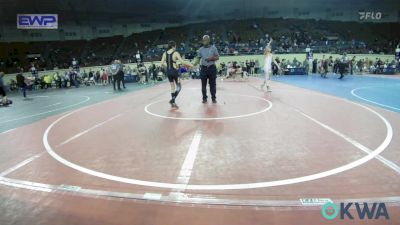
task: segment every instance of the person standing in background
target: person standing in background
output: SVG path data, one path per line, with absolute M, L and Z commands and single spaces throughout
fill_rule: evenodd
M 253 77 L 255 73 L 255 64 L 254 60 L 251 60 L 250 63 L 250 73 Z
M 4 106 L 10 104 L 10 103 L 7 98 L 7 95 L 5 91 L 5 87 L 3 78 L 4 76 L 4 72 L 0 71 L 0 94 L 2 97 L 1 101 L 0 103 Z
M 154 63 L 152 63 L 152 65 L 150 67 L 149 72 L 152 78 L 153 82 L 157 81 L 157 69 Z
M 348 65 L 347 56 L 344 54 L 342 57 L 341 61 L 340 61 L 338 66 L 338 70 L 340 74 L 340 75 L 338 79 L 342 79 L 344 76 L 345 71 L 346 73 L 346 68 Z
M 76 87 L 74 88 L 79 88 L 78 73 L 76 70 L 72 69 L 69 74 L 69 79 L 71 83 L 71 87 L 73 85 Z
M 245 71 L 248 73 L 250 73 L 250 68 L 251 70 L 250 66 L 251 68 L 250 63 L 247 59 L 244 66 L 245 67 L 244 70 Z
M 321 60 L 320 63 L 320 73 L 322 78 L 326 78 L 327 77 L 328 69 L 328 61 L 329 60 L 325 59 L 325 55 L 323 55 Z
M 313 53 L 310 47 L 308 46 L 307 45 L 306 52 L 306 59 L 308 62 L 308 67 L 307 67 L 308 69 L 307 74 L 309 74 L 313 73 Z
M 317 66 L 318 62 L 316 58 L 315 58 L 312 63 L 312 73 L 315 74 L 317 73 Z
M 363 59 L 359 59 L 357 62 L 357 68 L 359 73 L 362 74 L 364 65 L 363 66 L 364 62 Z
M 273 63 L 272 63 L 271 67 L 272 65 L 272 75 L 279 75 L 279 69 L 278 65 L 280 65 L 280 62 L 279 57 L 275 57 L 277 58 L 275 60 L 277 64 Z
M 35 81 L 38 77 L 38 72 L 33 62 L 31 65 L 31 66 L 30 70 L 32 75 L 33 78 L 34 76 Z
M 397 65 L 397 69 L 399 73 L 400 71 L 400 43 L 396 46 L 395 53 L 395 57 Z
M 354 68 L 356 64 L 356 58 L 354 55 L 353 57 L 350 61 L 349 63 L 350 71 L 350 75 L 353 75 L 354 71 Z
M 269 82 L 270 78 L 271 80 L 272 71 L 272 67 L 273 63 L 280 71 L 280 67 L 273 57 L 271 46 L 272 40 L 272 38 L 266 47 L 265 46 L 264 55 L 265 59 L 264 68 L 264 83 L 260 86 L 261 90 L 264 90 L 265 86 L 267 90 L 267 91 L 271 91 L 270 89 Z
M 255 74 L 258 74 L 259 73 L 260 65 L 258 58 L 255 62 Z
M 79 71 L 80 68 L 79 65 L 78 61 L 74 58 L 73 59 L 71 63 L 72 69 L 77 70 L 75 71 Z
M 57 88 L 61 88 L 61 77 L 59 76 L 59 72 L 56 72 L 53 76 L 53 81 L 54 79 Z
M 101 80 L 102 80 L 102 84 L 103 86 L 107 85 L 108 75 L 106 71 L 104 70 L 106 69 L 102 69 Z
M 148 79 L 147 74 L 147 69 L 144 64 L 145 63 L 139 63 L 137 66 L 138 75 L 139 75 L 141 85 L 142 84 L 147 84 Z
M 27 85 L 25 81 L 26 80 L 24 76 L 23 75 L 23 70 L 21 69 L 20 73 L 17 74 L 16 79 L 17 85 L 21 90 L 24 98 L 25 100 L 27 96 L 26 95 L 26 91 Z
M 143 62 L 143 55 L 138 49 L 137 52 L 135 55 L 136 64 L 137 62 L 138 64 Z

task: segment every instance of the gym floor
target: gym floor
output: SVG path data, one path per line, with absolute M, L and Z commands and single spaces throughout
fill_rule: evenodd
M 129 84 L 126 91 L 113 92 L 110 87 L 102 86 L 63 90 L 53 90 L 28 93 L 30 100 L 23 100 L 21 96 L 10 96 L 14 105 L 0 108 L 0 224 L 39 224 L 43 225 L 72 224 L 163 224 L 244 224 L 340 224 L 339 218 L 327 220 L 321 216 L 321 204 L 307 204 L 307 199 L 329 199 L 335 202 L 383 202 L 387 206 L 390 220 L 372 220 L 367 224 L 400 224 L 400 81 L 399 77 L 347 76 L 343 81 L 330 76 L 326 80 L 317 76 L 280 76 L 271 81 L 272 92 L 260 91 L 261 79 L 252 77 L 245 81 L 218 80 L 218 104 L 201 104 L 200 80 L 186 80 L 177 101 L 180 110 L 171 109 L 169 103 L 169 83 L 145 86 Z M 350 224 L 365 224 L 362 220 L 356 219 Z

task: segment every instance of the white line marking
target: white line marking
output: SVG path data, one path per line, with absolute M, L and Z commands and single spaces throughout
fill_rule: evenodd
M 29 118 L 41 115 L 46 114 L 57 111 L 72 107 L 82 104 L 90 100 L 90 97 L 86 96 L 81 96 L 83 97 L 87 98 L 86 99 L 80 102 L 74 104 L 59 108 L 43 112 L 31 115 L 26 116 L 13 119 L 4 121 L 0 121 L 0 124 L 5 123 L 11 122 L 15 121 Z
M 46 106 L 42 107 L 43 108 L 47 108 L 61 104 L 61 102 L 57 102 L 57 103 Z
M 294 110 L 310 120 L 340 137 L 354 146 L 359 149 L 368 154 L 372 154 L 372 150 L 353 139 L 321 122 L 297 109 L 294 109 Z M 378 154 L 375 158 L 377 159 L 398 173 L 400 173 L 400 167 L 398 166 L 394 163 L 379 155 Z
M 333 133 L 335 133 L 343 138 L 347 141 L 354 145 L 354 146 L 367 153 L 368 154 L 369 154 L 373 151 L 352 139 L 344 135 L 337 131 Z M 400 173 L 400 166 L 396 165 L 396 164 L 380 155 L 376 155 L 378 156 L 374 157 L 392 169 L 399 173 Z M 333 96 L 318 92 L 317 94 L 323 96 L 332 98 L 343 101 L 349 102 L 357 105 L 362 106 L 362 105 L 355 103 L 346 99 L 341 98 L 334 96 Z M 361 89 L 375 87 L 380 87 L 378 86 L 369 86 L 371 87 L 366 87 L 356 88 L 351 91 L 351 94 L 358 98 L 363 99 L 361 100 L 369 101 L 369 100 L 363 98 L 355 94 L 356 90 Z M 394 112 L 383 108 L 381 109 L 390 112 Z M 375 102 L 370 101 L 372 103 L 376 104 L 380 104 Z M 383 105 L 382 106 L 389 107 L 391 106 Z M 309 91 L 311 90 L 305 89 Z M 300 112 L 297 110 L 296 110 L 296 111 Z
M 162 194 L 158 193 L 145 193 L 143 196 L 144 199 L 151 200 L 160 200 L 162 198 Z
M 385 139 L 376 149 L 369 154 L 357 160 L 339 167 L 318 173 L 310 175 L 294 178 L 273 181 L 253 183 L 233 184 L 209 185 L 186 185 L 170 183 L 147 181 L 122 177 L 112 175 L 92 170 L 73 163 L 63 158 L 54 151 L 48 141 L 48 137 L 51 130 L 55 125 L 65 118 L 83 109 L 76 110 L 62 116 L 53 122 L 45 131 L 42 140 L 46 150 L 53 158 L 66 166 L 87 174 L 105 179 L 111 180 L 123 183 L 161 188 L 176 189 L 205 190 L 225 190 L 244 189 L 261 188 L 286 185 L 305 182 L 327 177 L 355 168 L 371 160 L 384 151 L 391 142 L 393 135 L 393 130 L 391 124 L 382 115 L 368 107 L 357 103 L 340 99 L 349 103 L 354 104 L 367 110 L 374 114 L 384 122 L 387 132 Z M 91 105 L 86 108 L 92 107 Z
M 258 200 L 236 199 L 226 199 L 215 197 L 206 196 L 186 197 L 188 198 L 178 200 L 169 198 L 169 196 L 163 196 L 157 193 L 151 193 L 139 194 L 127 192 L 107 191 L 95 189 L 86 189 L 82 188 L 76 189 L 75 188 L 69 189 L 62 188 L 66 185 L 54 185 L 20 180 L 0 177 L 0 184 L 12 187 L 21 188 L 29 190 L 39 191 L 51 193 L 66 193 L 74 195 L 79 195 L 82 197 L 90 196 L 96 198 L 102 197 L 124 199 L 129 200 L 153 200 L 165 203 L 181 203 L 202 204 L 219 205 L 242 206 L 268 206 L 277 207 L 281 206 L 288 207 L 316 207 L 312 205 L 304 205 L 298 200 Z M 335 202 L 384 202 L 385 204 L 398 205 L 400 202 L 400 196 L 391 196 L 389 197 L 354 199 L 334 199 Z
M 221 120 L 234 119 L 248 117 L 257 115 L 265 112 L 271 109 L 273 105 L 272 102 L 266 99 L 259 97 L 248 95 L 233 94 L 231 95 L 253 98 L 258 99 L 264 101 L 268 103 L 268 107 L 256 112 L 240 115 L 235 116 L 217 117 L 202 118 L 198 117 L 173 117 L 161 115 L 151 112 L 149 109 L 150 106 L 163 101 L 167 102 L 167 100 L 160 100 L 149 104 L 145 106 L 144 111 L 145 109 L 145 112 L 153 116 L 166 119 L 183 120 L 193 120 L 202 121 L 217 120 Z
M 48 192 L 48 193 L 53 191 L 52 185 L 48 184 L 37 183 L 26 181 L 19 180 L 0 177 L 0 184 L 1 184 L 17 188 L 22 188 L 24 189 L 37 191 Z
M 192 171 L 194 164 L 198 151 L 200 143 L 202 137 L 202 133 L 200 129 L 197 129 L 195 133 L 188 151 L 179 173 L 177 180 L 177 183 L 180 184 L 188 185 L 189 181 L 191 177 Z M 176 189 L 177 192 L 183 191 L 186 189 Z
M 6 176 L 11 173 L 19 169 L 33 161 L 38 158 L 42 155 L 43 155 L 44 152 L 41 153 L 36 155 L 35 155 L 25 160 L 10 168 L 6 170 L 1 173 L 0 172 L 0 177 L 2 177 Z
M 201 141 L 202 133 L 200 129 L 198 129 L 195 133 L 188 151 L 179 173 L 176 183 L 181 184 L 183 184 L 187 186 L 190 180 L 195 160 L 196 157 L 198 152 L 200 141 Z M 184 199 L 187 199 L 188 197 L 184 192 L 186 188 L 183 188 L 179 189 L 174 189 L 170 192 L 169 197 L 178 201 L 179 200 L 180 201 Z
M 4 134 L 14 131 L 12 130 L 16 130 L 16 128 L 12 128 L 12 129 L 7 130 L 0 133 L 0 134 Z
M 123 114 L 119 114 L 117 115 L 112 117 L 102 122 L 95 125 L 90 128 L 83 131 L 71 137 L 58 145 L 57 147 L 64 145 L 72 141 L 89 132 L 105 124 L 110 121 L 115 119 L 121 116 Z
M 303 198 L 299 199 L 302 205 L 313 206 L 323 205 L 328 202 L 334 202 L 329 198 Z
M 351 89 L 351 94 L 356 97 L 360 99 L 377 105 L 387 108 L 396 110 L 400 111 L 400 108 L 398 108 L 391 106 L 383 104 L 373 101 L 370 100 L 362 97 L 356 94 L 357 89 L 358 90 L 371 88 L 373 87 L 362 87 L 360 88 L 356 88 L 352 90 Z

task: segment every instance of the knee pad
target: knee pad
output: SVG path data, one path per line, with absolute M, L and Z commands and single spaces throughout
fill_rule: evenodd
M 176 88 L 176 93 L 179 93 L 181 90 L 181 83 L 177 83 Z

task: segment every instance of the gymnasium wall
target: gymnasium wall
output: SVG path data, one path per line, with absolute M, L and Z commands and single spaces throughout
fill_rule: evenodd
M 150 23 L 145 26 L 143 24 L 121 21 L 118 23 L 105 22 L 99 23 L 89 23 L 78 26 L 73 24 L 59 24 L 59 29 L 55 30 L 28 30 L 16 29 L 15 25 L 4 24 L 0 24 L 0 42 L 23 42 L 46 41 L 83 40 L 88 40 L 105 37 L 110 37 L 119 35 L 128 36 L 134 33 L 140 33 L 142 32 L 160 29 L 171 26 L 180 26 L 183 24 L 159 23 Z

